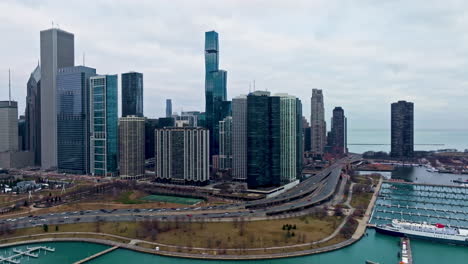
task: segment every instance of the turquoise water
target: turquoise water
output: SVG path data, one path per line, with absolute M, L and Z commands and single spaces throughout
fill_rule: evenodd
M 12 247 L 8 248 L 0 248 L 0 256 L 6 257 L 15 254 L 13 252 L 13 248 L 25 250 L 27 246 L 33 246 L 37 245 L 50 247 L 55 248 L 55 252 L 47 252 L 41 251 L 38 258 L 32 258 L 24 257 L 16 260 L 20 260 L 21 264 L 52 264 L 73 263 L 80 260 L 104 250 L 108 248 L 108 246 L 99 244 L 88 243 L 74 242 L 50 242 L 46 243 L 43 243 Z
M 398 263 L 397 255 L 399 250 L 399 238 L 380 234 L 372 230 L 368 230 L 368 236 L 366 236 L 356 243 L 340 250 L 314 255 L 299 257 L 282 259 L 247 261 L 229 261 L 185 259 L 165 257 L 137 252 L 124 249 L 118 249 L 89 262 L 91 264 L 118 264 L 123 263 L 148 264 L 152 263 L 163 264 L 181 263 L 200 264 L 214 264 L 218 263 L 227 264 L 239 263 L 252 264 L 295 264 L 299 263 L 322 264 L 333 264 L 337 263 L 356 264 L 363 264 L 366 260 L 370 260 L 378 262 L 382 264 L 391 264 Z M 426 241 L 418 240 L 412 240 L 412 246 L 415 263 L 430 264 L 448 263 L 452 264 L 465 263 L 468 258 L 468 248 L 466 247 L 437 244 Z M 37 259 L 22 259 L 21 264 L 61 264 L 72 263 L 80 259 L 107 248 L 107 246 L 97 244 L 80 242 L 56 242 L 54 243 L 40 243 L 40 245 L 45 245 L 57 248 L 55 253 L 50 253 Z M 11 251 L 11 249 L 1 249 L 0 252 Z
M 414 142 L 416 144 L 443 144 L 443 146 L 429 146 L 415 145 L 415 150 L 432 150 L 452 148 L 462 151 L 468 148 L 468 130 L 452 130 L 430 129 L 415 129 Z M 362 153 L 369 150 L 376 151 L 383 151 L 390 152 L 390 129 L 350 129 L 348 132 L 348 147 L 350 152 L 358 153 Z M 351 145 L 353 144 L 388 144 L 386 145 Z

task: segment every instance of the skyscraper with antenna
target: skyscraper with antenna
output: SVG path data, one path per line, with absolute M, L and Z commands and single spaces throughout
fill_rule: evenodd
M 17 102 L 11 100 L 11 74 L 9 69 L 9 97 L 7 101 L 0 101 L 0 152 L 9 152 L 18 151 L 18 113 Z

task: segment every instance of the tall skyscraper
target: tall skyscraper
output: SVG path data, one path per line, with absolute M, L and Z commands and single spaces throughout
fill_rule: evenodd
M 247 95 L 247 183 L 249 188 L 255 188 L 265 186 L 278 186 L 281 182 L 281 160 L 280 149 L 281 151 L 280 134 L 280 97 L 275 96 L 271 97 L 269 92 L 261 91 L 256 91 Z
M 156 129 L 155 136 L 156 179 L 160 181 L 185 184 L 202 185 L 208 183 L 209 179 L 209 131 L 202 128 L 185 127 L 183 128 L 168 127 L 160 129 Z
M 299 152 L 297 139 L 298 141 L 297 106 L 297 98 L 286 94 L 276 94 L 276 96 L 280 97 L 280 154 L 281 184 L 286 184 L 297 179 L 297 153 Z
M 15 152 L 19 150 L 18 139 L 18 110 L 16 101 L 0 101 L 0 152 Z
M 41 90 L 41 69 L 39 64 L 31 74 L 27 84 L 27 89 L 26 108 L 25 112 L 26 120 L 26 126 L 28 138 L 27 141 L 26 148 L 34 153 L 34 165 L 41 165 L 41 102 L 40 98 Z
M 168 118 L 172 117 L 172 100 L 170 99 L 166 99 L 166 118 Z
M 40 46 L 41 84 L 40 95 L 41 101 L 40 105 L 41 109 L 41 166 L 45 169 L 57 167 L 57 97 L 56 76 L 58 69 L 66 67 L 74 66 L 74 35 L 59 29 L 53 28 L 40 32 Z
M 119 141 L 120 149 L 119 147 L 120 159 L 119 165 L 120 171 L 120 178 L 135 179 L 144 177 L 145 173 L 145 117 L 127 116 L 119 119 Z
M 311 131 L 310 126 L 306 118 L 303 115 L 302 120 L 302 124 L 304 136 L 303 137 L 303 150 L 306 151 L 310 151 L 311 147 Z
M 219 147 L 220 145 L 219 154 L 219 168 L 225 170 L 232 169 L 232 117 L 228 116 L 219 122 L 219 136 L 220 142 Z
M 95 69 L 83 66 L 75 66 L 58 69 L 56 84 L 57 88 L 57 140 L 58 170 L 62 172 L 80 174 L 87 174 L 90 172 L 89 159 L 90 148 L 89 143 L 89 124 L 90 120 L 89 109 L 89 79 L 97 74 Z
M 310 122 L 311 132 L 311 146 L 310 148 L 312 152 L 319 154 L 323 154 L 326 143 L 326 125 L 324 111 L 324 103 L 322 90 L 318 89 L 312 89 L 311 106 L 311 117 Z
M 242 95 L 232 99 L 232 148 L 233 166 L 232 175 L 233 179 L 243 181 L 247 180 L 247 95 Z
M 414 104 L 411 102 L 399 101 L 391 104 L 391 156 L 403 158 L 412 157 L 414 153 Z
M 219 148 L 219 121 L 229 115 L 229 108 L 225 102 L 227 99 L 227 72 L 219 69 L 219 54 L 218 33 L 214 31 L 205 32 L 205 86 L 206 126 L 210 132 L 210 155 L 217 155 Z
M 347 120 L 344 114 L 344 110 L 340 107 L 334 107 L 333 113 L 331 131 L 332 152 L 336 154 L 343 154 L 347 153 Z
M 90 78 L 90 154 L 90 170 L 92 175 L 107 176 L 113 176 L 117 173 L 118 141 L 118 118 L 117 107 L 118 103 L 117 92 L 118 75 L 98 75 Z
M 123 73 L 121 77 L 122 77 L 122 116 L 123 117 L 134 115 L 134 116 L 143 117 L 143 74 L 136 72 L 131 72 L 127 73 Z

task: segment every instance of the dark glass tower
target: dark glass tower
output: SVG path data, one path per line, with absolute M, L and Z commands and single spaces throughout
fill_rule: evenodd
M 335 107 L 333 111 L 332 123 L 331 130 L 331 139 L 332 147 L 331 151 L 336 154 L 343 154 L 347 153 L 347 121 L 342 107 Z
M 41 74 L 41 69 L 39 64 L 31 74 L 27 84 L 27 88 L 26 109 L 25 113 L 26 117 L 26 126 L 28 138 L 26 141 L 26 148 L 34 153 L 34 165 L 41 165 L 41 107 L 40 103 Z
M 131 72 L 122 74 L 122 117 L 124 117 L 132 115 L 140 117 L 143 117 L 143 74 L 136 72 Z
M 166 99 L 166 118 L 168 118 L 172 117 L 172 100 L 170 99 Z
M 396 157 L 403 158 L 412 157 L 414 153 L 414 105 L 412 102 L 400 101 L 396 102 L 398 103 L 392 103 L 391 106 L 391 156 Z
M 92 68 L 80 66 L 59 69 L 57 75 L 57 136 L 58 170 L 62 172 L 80 174 L 89 174 L 89 78 L 96 75 L 96 70 Z
M 219 122 L 227 116 L 229 115 L 229 111 L 226 111 L 226 103 L 223 102 L 227 100 L 227 72 L 219 69 L 219 54 L 218 33 L 214 31 L 205 32 L 205 82 L 206 126 L 210 132 L 210 155 L 217 155 L 219 148 Z
M 247 183 L 249 188 L 255 188 L 265 186 L 270 186 L 279 185 L 281 180 L 280 173 L 280 97 L 271 97 L 269 92 L 256 91 L 247 96 Z

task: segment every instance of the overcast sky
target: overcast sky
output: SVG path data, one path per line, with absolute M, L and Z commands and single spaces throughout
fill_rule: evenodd
M 204 110 L 204 31 L 215 30 L 219 33 L 220 47 L 220 68 L 228 71 L 228 98 L 249 92 L 249 84 L 255 79 L 257 90 L 266 89 L 274 93 L 286 92 L 302 99 L 304 115 L 310 120 L 310 98 L 312 88 L 323 88 L 328 121 L 334 106 L 343 106 L 351 129 L 362 128 L 386 129 L 390 127 L 390 103 L 399 100 L 409 100 L 415 103 L 415 128 L 445 128 L 468 129 L 468 3 L 464 1 L 365 1 L 314 1 L 259 1 L 255 0 L 221 1 L 154 1 L 118 0 L 68 1 L 30 0 L 18 1 L 0 0 L 0 100 L 8 99 L 8 68 L 12 68 L 13 98 L 19 101 L 20 113 L 24 111 L 27 81 L 39 58 L 39 31 L 50 28 L 53 20 L 62 29 L 75 34 L 75 65 L 82 65 L 82 53 L 86 54 L 86 66 L 95 67 L 100 74 L 138 71 L 144 73 L 144 112 L 147 117 L 164 116 L 165 98 L 173 98 L 173 111 Z

